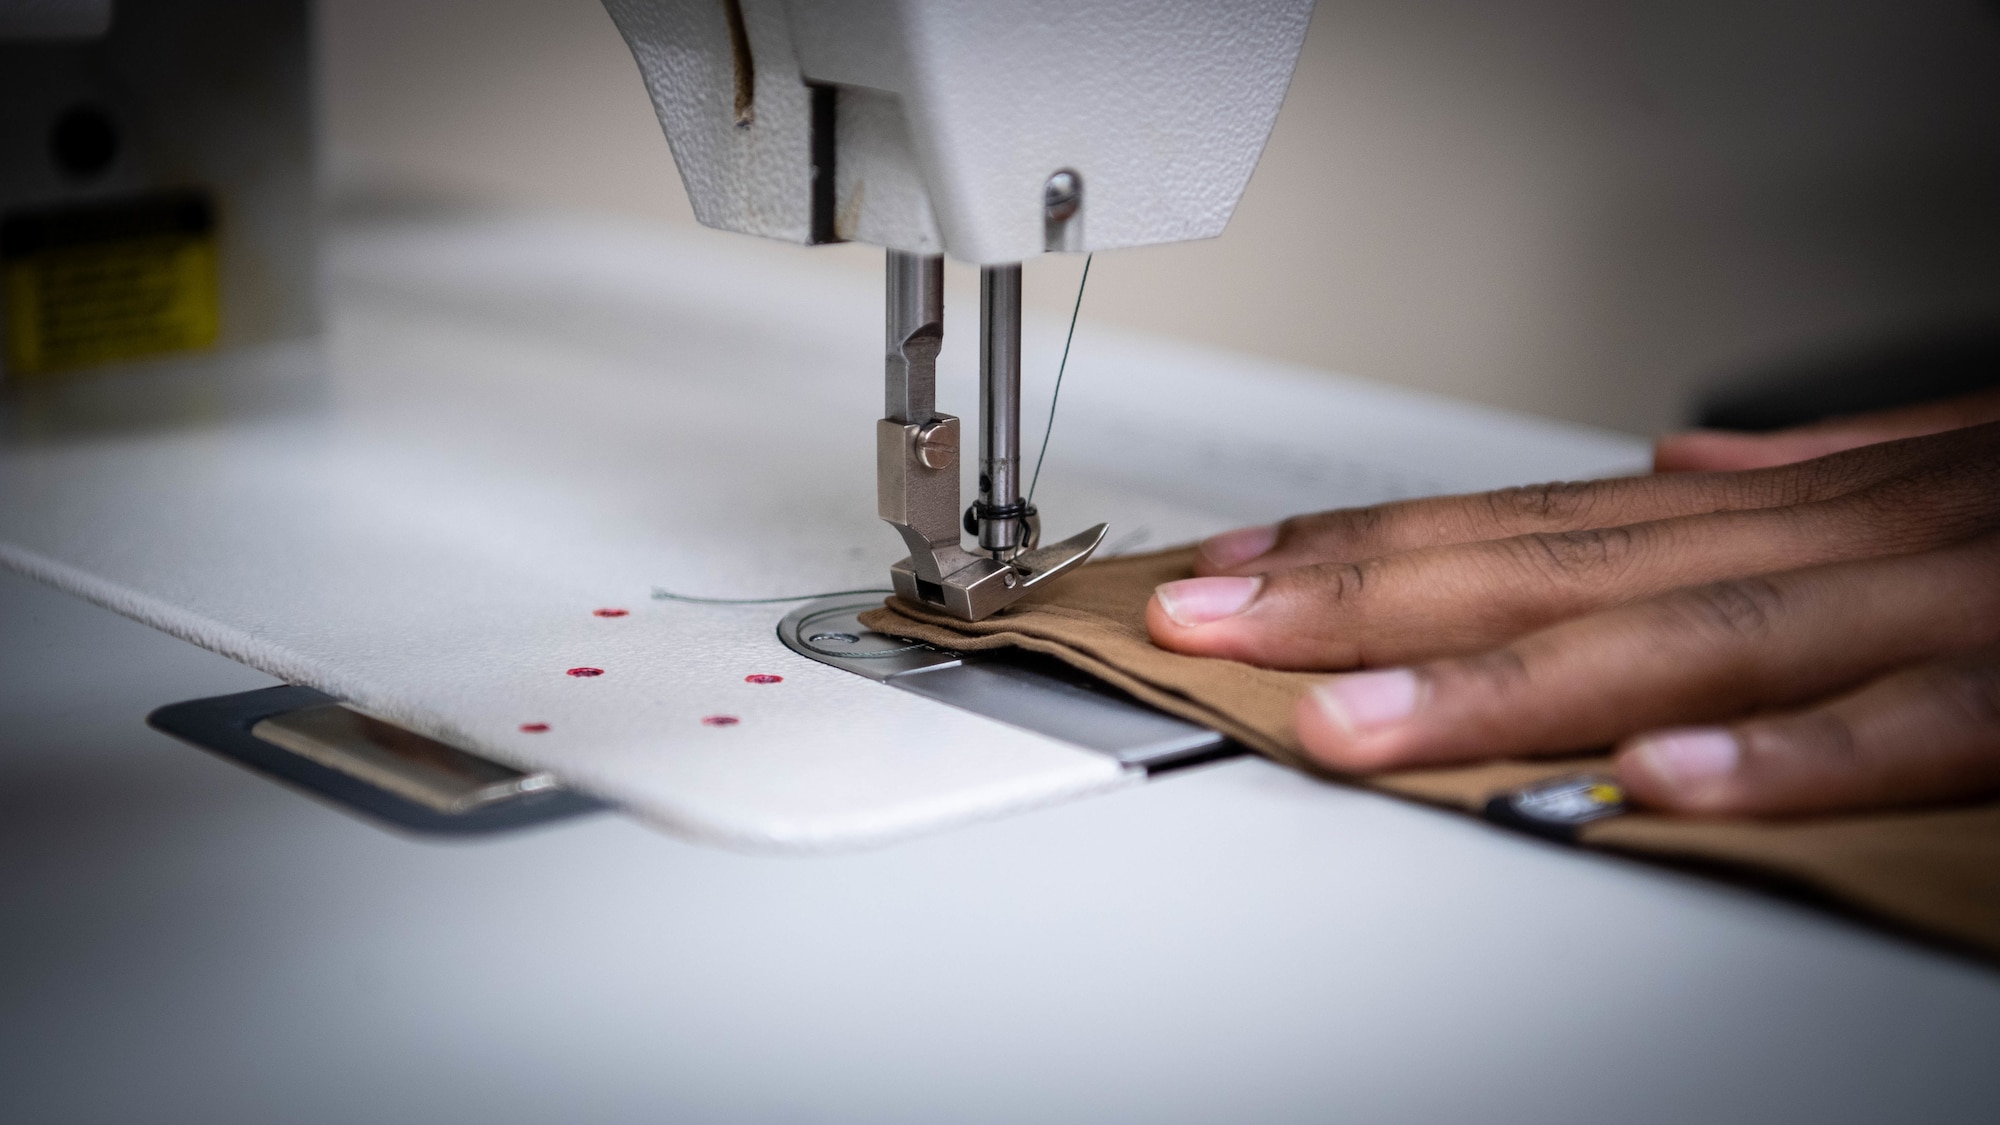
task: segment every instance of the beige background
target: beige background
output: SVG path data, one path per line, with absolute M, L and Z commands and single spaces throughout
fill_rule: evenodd
M 1571 419 L 1647 432 L 1674 424 L 1698 390 L 1748 369 L 1936 327 L 2000 320 L 2000 7 L 1977 0 L 1650 0 L 1321 0 L 1292 89 L 1265 156 L 1226 235 L 1212 242 L 1109 253 L 1095 264 L 1084 319 L 1112 323 Z M 692 222 L 631 57 L 596 0 L 320 0 L 326 154 L 335 197 L 399 194 L 542 204 Z M 1055 258 L 1030 269 L 1031 301 L 1067 310 L 1079 263 Z M 811 250 L 854 269 L 857 284 L 876 284 L 876 254 L 857 247 Z

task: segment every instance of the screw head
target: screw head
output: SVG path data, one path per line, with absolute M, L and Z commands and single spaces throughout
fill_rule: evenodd
M 1045 183 L 1044 194 L 1045 213 L 1049 219 L 1059 222 L 1067 220 L 1077 212 L 1081 205 L 1082 185 L 1080 176 L 1072 170 L 1064 169 L 1052 174 Z
M 939 422 L 933 422 L 921 429 L 916 436 L 916 451 L 919 462 L 927 469 L 938 470 L 949 468 L 955 464 L 958 452 L 955 427 Z
M 1010 568 L 1002 573 L 1001 578 L 1002 585 L 1009 589 L 1015 588 L 1019 584 L 1019 579 L 1015 571 Z

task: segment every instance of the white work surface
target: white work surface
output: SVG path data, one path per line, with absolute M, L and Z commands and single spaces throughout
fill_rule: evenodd
M 1987 970 L 1729 886 L 1515 837 L 1470 820 L 1320 783 L 1249 759 L 1073 803 L 843 856 L 762 859 L 678 842 L 615 813 L 469 845 L 422 843 L 381 831 L 143 728 L 143 713 L 165 702 L 268 685 L 269 677 L 15 576 L 0 579 L 0 1120 L 214 1122 L 1013 1121 L 1992 1121 L 2000 1092 L 2000 977 Z M 546 593 L 572 560 L 576 605 L 626 604 L 644 623 L 650 585 L 750 595 L 807 577 L 837 586 L 871 583 L 884 552 L 872 529 L 827 505 L 868 505 L 866 462 L 849 431 L 873 418 L 873 386 L 787 384 L 733 399 L 684 387 L 646 404 L 652 362 L 701 318 L 662 312 L 649 257 L 705 244 L 550 225 L 365 232 L 343 240 L 333 292 L 332 383 L 319 393 L 203 397 L 204 381 L 158 389 L 195 409 L 180 426 L 162 427 L 109 397 L 76 397 L 10 423 L 3 513 L 12 527 L 62 528 L 40 509 L 78 466 L 179 452 L 227 463 L 240 441 L 305 452 L 345 426 L 418 434 L 439 411 L 523 445 L 506 486 L 462 485 L 496 508 L 425 509 L 450 484 L 508 463 L 449 442 L 432 460 L 389 453 L 349 479 L 407 476 L 410 496 L 382 496 L 384 533 L 410 531 L 408 567 L 375 576 L 386 597 L 426 573 L 455 528 L 478 559 L 515 538 L 524 582 Z M 1259 395 L 1295 377 L 1254 366 L 1242 401 L 1175 401 L 1198 363 L 1220 372 L 1229 361 L 1119 342 L 1120 355 L 1157 363 L 1158 392 L 1127 401 L 1134 380 L 1081 339 L 1044 494 L 1054 531 L 1103 516 L 1170 539 L 1294 506 L 1611 467 L 1632 445 L 1345 385 L 1255 419 Z M 717 527 L 738 519 L 749 547 L 707 544 L 728 563 L 707 569 L 632 506 L 637 486 L 606 499 L 564 490 L 563 480 L 646 462 L 642 433 L 668 401 L 709 412 Z M 872 320 L 851 331 L 854 355 L 814 358 L 813 334 L 872 312 L 875 296 L 814 289 L 814 308 L 753 320 L 726 277 L 713 284 L 712 339 L 743 333 L 841 370 L 873 356 Z M 801 464 L 760 444 L 801 434 L 791 412 L 815 413 L 826 470 L 786 479 L 782 497 L 729 487 L 727 474 Z M 282 536 L 331 497 L 270 480 L 257 512 Z M 539 401 L 549 441 L 479 420 L 518 410 Z M 1269 437 L 1269 457 L 1226 441 L 1247 428 Z M 385 636 L 384 660 L 403 661 L 408 639 Z M 549 540 L 587 523 L 593 543 Z M 137 502 L 101 517 L 149 520 Z M 600 449 L 577 417 L 606 424 Z M 1297 457 L 1330 429 L 1323 458 Z M 309 558 L 287 580 L 318 581 Z M 1251 485 L 1291 477 L 1282 496 Z M 222 520 L 182 504 L 175 518 Z

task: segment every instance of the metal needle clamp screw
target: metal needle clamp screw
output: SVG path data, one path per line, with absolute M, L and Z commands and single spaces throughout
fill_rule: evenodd
M 954 427 L 938 422 L 934 422 L 923 427 L 915 437 L 916 452 L 919 462 L 927 469 L 940 470 L 952 467 L 956 461 L 957 453 L 956 432 Z

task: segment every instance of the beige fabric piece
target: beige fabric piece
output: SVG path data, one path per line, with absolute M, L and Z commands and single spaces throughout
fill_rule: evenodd
M 1770 822 L 1697 820 L 1634 812 L 1583 826 L 1577 837 L 1584 845 L 1634 854 L 1738 869 L 1844 903 L 1884 921 L 2000 957 L 2000 802 L 1967 807 Z M 1144 609 L 1155 585 L 1191 576 L 1192 550 L 1186 548 L 1096 562 L 982 623 L 959 622 L 894 599 L 860 618 L 871 629 L 963 651 L 1020 648 L 1052 655 L 1161 709 L 1209 727 L 1279 762 L 1325 775 L 1305 759 L 1293 730 L 1292 713 L 1299 696 L 1320 676 L 1169 652 L 1152 645 L 1144 626 Z M 1608 759 L 1600 755 L 1414 771 L 1348 780 L 1409 798 L 1478 813 L 1493 796 L 1545 778 L 1608 769 Z

